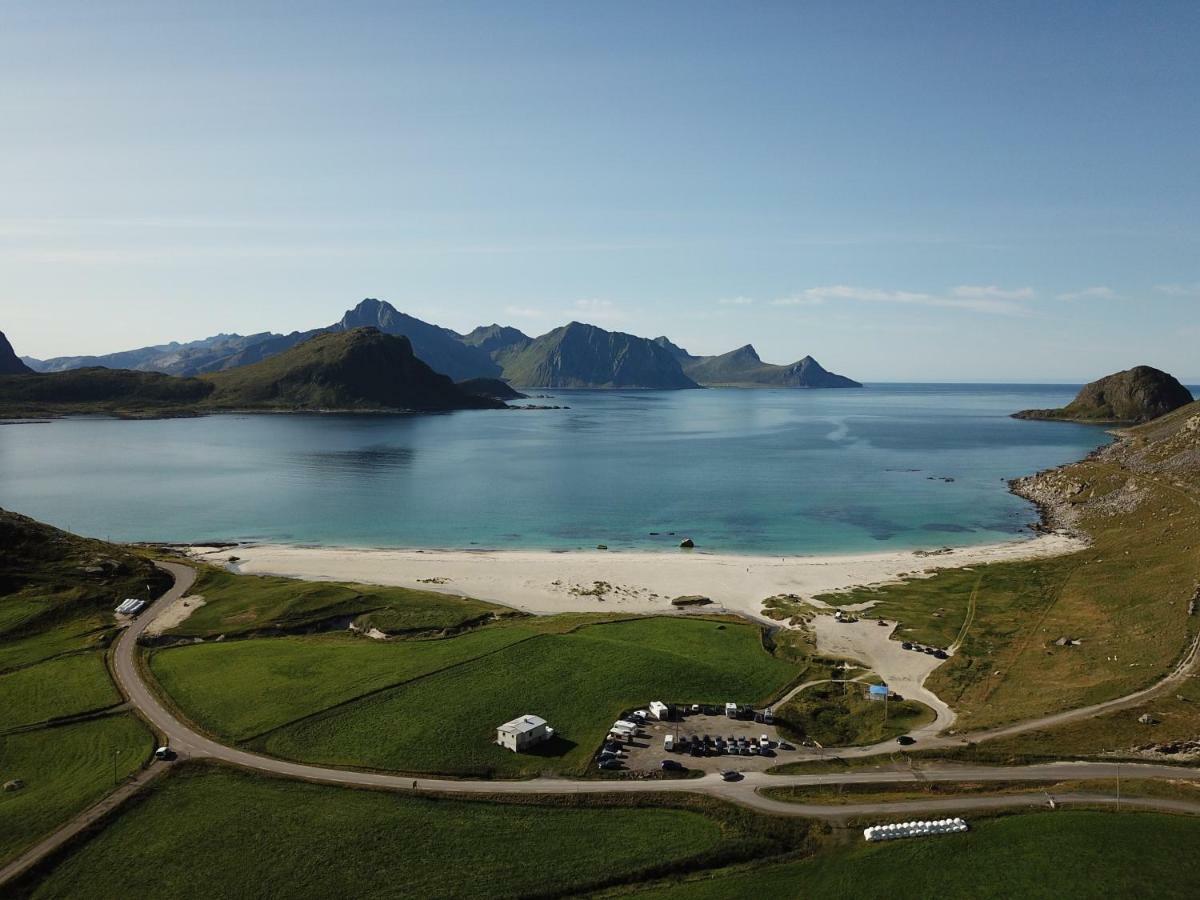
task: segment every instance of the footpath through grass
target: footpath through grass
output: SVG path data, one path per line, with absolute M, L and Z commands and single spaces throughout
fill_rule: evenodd
M 663 801 L 659 807 L 577 801 L 498 803 L 357 790 L 262 778 L 227 769 L 177 770 L 33 887 L 32 897 L 131 897 L 210 898 L 214 897 L 361 898 L 410 897 L 435 898 L 561 896 L 696 864 L 715 864 L 783 850 L 805 839 L 805 823 L 777 823 L 736 809 L 684 799 Z
M 329 765 L 354 766 L 394 771 L 516 777 L 547 772 L 581 774 L 618 713 L 660 699 L 676 702 L 764 702 L 797 678 L 802 667 L 769 655 L 762 647 L 758 627 L 694 618 L 650 618 L 586 626 L 565 634 L 542 634 L 471 661 L 337 707 L 265 735 L 251 744 L 273 755 Z M 531 753 L 513 754 L 494 745 L 495 726 L 525 712 L 545 716 L 559 736 Z
M 153 750 L 153 737 L 135 716 L 123 713 L 56 727 L 0 735 L 0 783 L 17 780 L 25 784 L 20 790 L 0 793 L 0 863 L 7 861 L 76 813 L 101 799 L 129 775 L 140 769 Z
M 873 898 L 969 897 L 974 898 L 1046 898 L 1050 900 L 1125 897 L 1195 898 L 1197 883 L 1194 867 L 1185 861 L 1188 851 L 1200 838 L 1200 819 L 1144 813 L 1062 811 L 1051 813 L 1024 814 L 977 821 L 968 833 L 874 844 L 860 843 L 801 861 L 757 867 L 649 888 L 635 895 L 656 900 L 725 900 L 732 897 L 752 897 L 756 900 L 867 900 Z

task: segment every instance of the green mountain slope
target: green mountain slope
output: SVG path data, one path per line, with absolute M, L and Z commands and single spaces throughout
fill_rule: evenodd
M 258 363 L 201 377 L 215 388 L 205 405 L 217 408 L 325 409 L 354 410 L 387 409 L 438 410 L 500 407 L 499 402 L 469 394 L 416 357 L 407 337 L 386 334 L 370 327 L 320 334 L 290 350 Z
M 465 391 L 415 357 L 410 342 L 404 337 L 383 334 L 374 328 L 322 333 L 293 348 L 258 363 L 198 377 L 179 377 L 155 373 L 94 368 L 42 374 L 0 376 L 0 417 L 102 413 L 126 415 L 194 414 L 228 409 L 311 410 L 401 410 L 430 411 L 460 409 L 502 408 L 504 403 Z
M 577 387 L 674 389 L 695 388 L 699 386 L 684 374 L 678 362 L 671 353 L 651 340 L 576 322 L 572 322 L 537 338 L 523 348 L 503 357 L 503 377 L 513 384 L 524 387 L 572 388 Z
M 1135 424 L 1151 421 L 1194 401 L 1190 391 L 1170 374 L 1148 366 L 1138 366 L 1131 369 L 1109 375 L 1085 386 L 1071 403 L 1062 408 L 1025 410 L 1014 414 L 1015 418 L 1060 420 L 1103 424 Z

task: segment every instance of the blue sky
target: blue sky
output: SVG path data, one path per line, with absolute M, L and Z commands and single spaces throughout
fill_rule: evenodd
M 1200 381 L 1200 53 L 1200 3 L 310 3 L 106 3 L 12 2 L 0 6 L 0 325 L 20 352 L 38 356 L 105 351 L 226 331 L 289 330 L 327 324 L 365 295 L 459 330 L 498 320 L 537 334 L 573 318 L 649 336 L 665 333 L 694 352 L 715 353 L 752 341 L 766 359 L 782 363 L 810 353 L 833 369 L 866 380 L 1084 380 L 1143 361 Z

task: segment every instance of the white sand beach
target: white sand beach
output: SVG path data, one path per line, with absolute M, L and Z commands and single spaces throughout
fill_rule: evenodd
M 1061 534 L 1046 534 L 1030 539 L 958 549 L 925 556 L 909 551 L 859 555 L 803 556 L 739 556 L 692 551 L 652 552 L 500 550 L 496 551 L 355 549 L 285 545 L 250 545 L 221 549 L 193 547 L 193 555 L 220 564 L 237 555 L 237 570 L 247 574 L 274 574 L 313 580 L 336 580 L 400 586 L 471 596 L 539 615 L 574 611 L 657 613 L 679 612 L 669 601 L 682 595 L 702 595 L 714 601 L 702 611 L 726 611 L 761 618 L 762 600 L 781 594 L 796 594 L 808 598 L 820 593 L 894 581 L 904 576 L 931 572 L 937 569 L 1058 555 L 1082 548 L 1083 541 Z

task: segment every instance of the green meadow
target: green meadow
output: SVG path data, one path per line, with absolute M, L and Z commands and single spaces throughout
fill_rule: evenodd
M 26 785 L 20 790 L 0 793 L 0 862 L 7 860 L 80 810 L 98 801 L 126 777 L 141 768 L 153 750 L 153 737 L 135 716 L 126 712 L 66 725 L 23 732 L 0 734 L 0 783 L 18 779 Z
M 196 723 L 212 733 L 240 741 L 352 699 L 484 655 L 533 636 L 535 631 L 516 624 L 473 631 L 451 638 L 434 640 L 378 641 L 342 634 L 265 638 L 195 644 L 150 652 L 150 669 L 169 697 Z
M 95 651 L 60 656 L 0 674 L 0 732 L 15 728 L 73 715 L 113 705 L 121 701 L 119 693 L 109 677 L 102 652 Z
M 574 802 L 571 798 L 505 803 L 356 790 L 257 777 L 223 768 L 176 770 L 31 888 L 35 898 L 146 896 L 181 898 L 246 897 L 330 898 L 562 896 L 694 865 L 711 865 L 794 846 L 807 832 L 803 822 L 776 823 L 741 811 L 695 800 L 660 800 L 656 803 Z
M 1199 819 L 1146 813 L 1060 811 L 978 820 L 967 833 L 873 844 L 857 840 L 854 845 L 793 862 L 754 866 L 651 887 L 635 894 L 647 900 L 725 900 L 732 897 L 752 897 L 758 900 L 868 900 L 872 898 L 1045 898 L 1049 900 L 1104 900 L 1115 897 L 1193 898 L 1198 886 L 1194 869 L 1182 861 L 1200 836 Z
M 814 740 L 826 747 L 846 747 L 872 744 L 891 739 L 933 721 L 935 716 L 932 710 L 920 703 L 910 700 L 871 701 L 865 696 L 866 684 L 849 683 L 845 685 L 823 684 L 809 688 L 774 710 L 782 732 L 795 740 Z
M 559 632 L 553 619 L 499 624 L 437 641 L 380 641 L 331 635 L 208 643 L 154 651 L 150 668 L 180 711 L 213 733 L 275 755 L 307 761 L 397 771 L 520 777 L 544 771 L 582 773 L 616 715 L 657 698 L 677 702 L 766 702 L 801 675 L 804 665 L 778 658 L 764 651 L 759 628 L 742 623 L 696 618 L 644 618 L 596 624 L 574 618 Z M 512 754 L 494 746 L 494 728 L 502 722 L 528 711 L 547 717 L 560 736 L 534 754 Z

